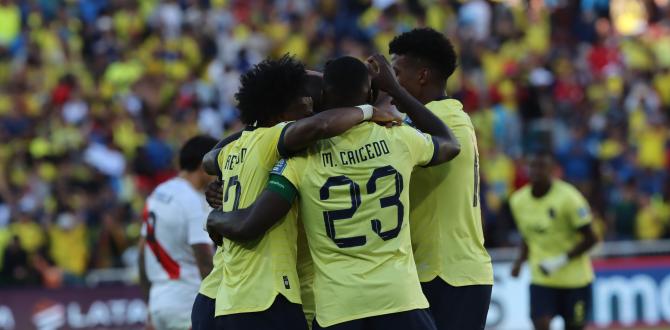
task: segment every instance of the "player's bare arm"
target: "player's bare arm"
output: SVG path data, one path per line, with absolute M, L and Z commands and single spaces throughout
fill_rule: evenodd
M 549 259 L 545 260 L 540 263 L 540 268 L 542 272 L 548 275 L 553 273 L 560 268 L 567 264 L 570 260 L 581 256 L 593 247 L 597 242 L 597 238 L 591 224 L 589 223 L 577 229 L 577 231 L 581 233 L 582 239 L 569 251 L 565 254 Z
M 376 85 L 382 90 L 388 93 L 393 99 L 393 103 L 397 106 L 399 110 L 407 114 L 419 130 L 432 135 L 437 145 L 437 151 L 433 161 L 428 165 L 437 165 L 448 161 L 456 157 L 460 152 L 460 144 L 451 130 L 436 116 L 402 87 L 395 78 L 392 67 L 385 57 L 380 54 L 375 54 L 368 59 L 371 74 Z
M 207 221 L 207 226 L 208 232 L 218 234 L 235 241 L 246 241 L 255 239 L 260 237 L 270 228 L 279 221 L 290 211 L 292 204 L 284 197 L 276 192 L 265 189 L 255 202 L 247 208 L 229 212 L 223 212 L 219 209 L 210 212 Z
M 365 120 L 370 120 L 382 124 L 393 122 L 398 122 L 402 120 L 398 113 L 390 109 L 386 109 L 370 108 L 372 114 L 367 114 L 358 107 L 346 107 L 327 110 L 312 116 L 296 121 L 286 128 L 283 138 L 280 142 L 288 153 L 286 156 L 296 153 L 310 146 L 319 140 L 337 136 L 345 132 Z
M 528 256 L 528 247 L 524 240 L 523 242 L 522 240 L 520 247 L 519 248 L 519 254 L 513 265 L 512 269 L 511 274 L 515 278 L 519 276 L 521 267 L 523 263 L 527 260 Z
M 213 265 L 213 255 L 212 246 L 209 244 L 194 244 L 190 246 L 193 250 L 197 266 L 201 276 L 203 279 L 212 271 Z

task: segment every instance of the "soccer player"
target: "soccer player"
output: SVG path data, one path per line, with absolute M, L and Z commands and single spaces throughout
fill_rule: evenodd
M 213 265 L 211 272 L 203 279 L 198 293 L 193 304 L 191 315 L 192 330 L 209 330 L 215 328 L 215 300 L 221 280 L 223 256 L 221 247 L 217 247 L 212 261 Z M 238 139 L 242 132 L 238 132 L 231 135 L 218 142 L 214 148 L 203 157 L 202 164 L 203 169 L 210 175 L 217 176 L 219 179 L 210 183 L 207 187 L 206 193 L 206 197 L 208 204 L 213 207 L 220 207 L 222 198 L 221 194 L 215 201 L 210 198 L 213 190 L 216 191 L 220 190 L 221 183 L 220 179 L 221 175 L 220 169 L 211 163 L 216 164 L 216 156 L 221 150 L 229 147 L 230 143 Z M 204 232 L 207 227 L 202 227 Z M 212 154 L 213 150 L 217 154 Z M 215 241 L 221 240 L 216 238 Z
M 363 123 L 337 137 L 321 141 L 299 156 L 280 161 L 274 168 L 266 189 L 251 207 L 233 212 L 212 211 L 208 219 L 208 226 L 230 240 L 251 241 L 269 233 L 292 208 L 295 199 L 299 194 L 299 209 L 315 266 L 314 290 L 316 305 L 316 318 L 313 329 L 411 329 L 418 330 L 436 328 L 427 308 L 428 304 L 421 290 L 412 254 L 409 227 L 408 191 L 412 169 L 416 166 L 431 166 L 446 162 L 459 154 L 459 145 L 450 130 L 398 84 L 387 61 L 380 54 L 370 58 L 376 83 L 393 97 L 395 104 L 407 113 L 419 128 L 433 135 L 424 134 L 409 126 L 386 128 L 370 123 Z M 371 91 L 367 66 L 352 57 L 344 57 L 330 62 L 325 68 L 324 77 L 325 84 L 324 101 L 329 106 L 347 106 L 364 103 Z
M 311 117 L 312 101 L 306 92 L 307 74 L 302 64 L 290 57 L 286 56 L 278 60 L 265 60 L 242 76 L 240 89 L 236 95 L 242 119 L 249 125 L 235 142 L 218 155 L 218 163 L 222 173 L 223 195 L 223 210 L 230 211 L 250 205 L 261 192 L 267 181 L 270 170 L 281 157 L 288 157 L 319 140 L 340 134 L 364 120 L 381 118 L 379 113 L 370 106 L 362 110 L 356 107 L 346 107 L 325 111 Z M 223 241 L 223 273 L 216 301 L 215 315 L 217 328 L 229 330 L 241 329 L 307 329 L 305 317 L 301 308 L 300 287 L 296 269 L 297 217 L 294 213 L 275 226 L 261 239 L 253 242 L 241 243 L 228 240 Z M 289 125 L 282 122 L 296 120 Z
M 179 159 L 180 171 L 178 176 L 158 186 L 147 199 L 142 221 L 142 238 L 139 244 L 139 266 L 141 283 L 147 294 L 151 323 L 157 330 L 168 329 L 188 329 L 191 325 L 191 305 L 197 295 L 201 280 L 212 270 L 212 244 L 207 232 L 202 228 L 209 209 L 201 192 L 210 179 L 201 167 L 202 157 L 217 143 L 214 138 L 203 136 L 197 136 L 187 141 L 180 150 Z
M 193 321 L 193 330 L 214 329 L 214 311 L 216 291 L 221 280 L 221 274 L 222 264 L 216 260 L 220 255 L 221 248 L 219 247 L 215 256 L 213 272 L 203 282 L 203 288 L 198 296 L 194 305 L 192 316 L 199 315 L 199 319 L 206 320 L 206 322 L 199 322 Z M 299 277 L 301 298 L 303 311 L 309 326 L 314 317 L 314 302 L 312 290 L 313 276 L 313 264 L 307 246 L 304 230 L 299 227 L 297 257 L 297 272 Z M 229 136 L 219 142 L 212 151 L 208 152 L 203 160 L 203 166 L 209 175 L 219 177 L 209 184 L 206 193 L 207 201 L 212 208 L 221 208 L 223 197 L 221 178 L 221 171 L 217 159 L 221 150 L 241 136 L 242 130 Z M 314 112 L 323 112 L 322 97 L 323 76 L 320 72 L 307 70 L 306 94 L 312 98 Z M 202 293 L 209 290 L 205 290 L 205 284 L 211 277 L 211 283 L 216 283 L 211 296 Z M 202 324 L 202 327 L 196 327 L 196 324 Z
M 446 82 L 456 68 L 456 55 L 450 41 L 440 33 L 428 28 L 413 30 L 395 37 L 389 45 L 392 62 L 399 83 L 453 131 L 461 147 L 461 153 L 449 163 L 428 168 L 417 168 L 412 175 L 410 190 L 410 202 L 411 234 L 415 261 L 423 290 L 430 304 L 430 309 L 440 330 L 484 329 L 490 301 L 493 279 L 491 260 L 484 246 L 479 196 L 479 164 L 476 135 L 473 126 L 461 103 L 445 95 Z
M 593 274 L 590 258 L 586 252 L 596 244 L 597 240 L 591 224 L 592 218 L 588 203 L 575 187 L 561 180 L 552 178 L 554 166 L 552 154 L 545 152 L 540 152 L 530 157 L 529 164 L 530 183 L 513 194 L 510 199 L 510 206 L 514 219 L 523 238 L 520 255 L 514 264 L 512 271 L 514 277 L 518 276 L 522 263 L 528 259 L 531 272 L 530 300 L 531 318 L 536 330 L 548 330 L 553 317 L 559 315 L 565 320 L 565 329 L 574 330 L 584 329 L 586 318 L 591 306 L 591 285 Z

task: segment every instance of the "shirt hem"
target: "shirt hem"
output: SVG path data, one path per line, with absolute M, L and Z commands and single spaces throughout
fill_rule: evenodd
M 290 302 L 295 304 L 302 305 L 300 298 L 292 298 L 285 295 L 280 292 L 276 292 L 269 301 L 270 302 L 263 305 L 253 306 L 244 308 L 232 309 L 222 311 L 218 310 L 215 310 L 215 317 L 229 315 L 245 313 L 261 312 L 266 310 L 270 308 L 279 295 L 283 296 Z
M 216 294 L 212 295 L 206 294 L 208 293 L 201 291 L 203 290 L 199 290 L 198 293 L 210 299 L 216 299 Z
M 338 324 L 346 322 L 365 318 L 390 314 L 403 312 L 420 309 L 426 309 L 430 306 L 427 303 L 405 306 L 393 309 L 388 309 L 380 311 L 376 311 L 365 313 L 349 316 L 334 320 L 331 320 L 327 322 L 323 322 L 319 321 L 319 316 L 317 310 L 316 317 L 317 321 L 321 327 L 329 327 Z
M 492 278 L 485 280 L 455 280 L 448 278 L 443 274 L 436 273 L 425 277 L 420 277 L 420 283 L 426 283 L 434 280 L 437 278 L 439 278 L 448 284 L 455 287 L 469 286 L 480 285 L 494 285 L 494 279 Z

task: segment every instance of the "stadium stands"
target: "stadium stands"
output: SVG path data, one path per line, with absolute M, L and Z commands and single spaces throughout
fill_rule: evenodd
M 0 285 L 42 285 L 48 287 L 83 284 L 83 276 L 93 269 L 122 268 L 132 263 L 142 201 L 152 188 L 175 173 L 175 150 L 183 141 L 201 131 L 219 137 L 241 128 L 234 101 L 239 75 L 264 57 L 292 53 L 317 70 L 331 57 L 347 54 L 363 58 L 376 51 L 386 54 L 388 42 L 397 33 L 425 24 L 446 33 L 459 48 L 459 68 L 450 81 L 449 94 L 463 101 L 478 130 L 482 177 L 482 196 L 487 242 L 490 247 L 510 246 L 519 242 L 505 202 L 510 193 L 526 182 L 523 151 L 552 146 L 561 165 L 563 178 L 575 184 L 588 197 L 598 220 L 599 233 L 608 240 L 654 240 L 669 237 L 670 189 L 667 119 L 670 109 L 670 6 L 667 1 L 562 1 L 354 0 L 338 1 L 140 0 L 0 1 L 0 266 Z

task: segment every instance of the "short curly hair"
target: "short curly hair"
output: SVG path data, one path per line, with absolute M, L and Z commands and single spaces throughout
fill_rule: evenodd
M 426 61 L 441 73 L 442 78 L 447 79 L 452 75 L 456 67 L 457 56 L 451 42 L 442 33 L 430 28 L 417 28 L 399 35 L 394 38 L 389 44 L 389 54 L 406 55 Z
M 240 77 L 240 89 L 235 95 L 243 122 L 247 124 L 259 123 L 270 121 L 285 112 L 288 108 L 298 97 L 306 95 L 307 74 L 304 65 L 292 56 L 287 54 L 278 59 L 265 59 Z

